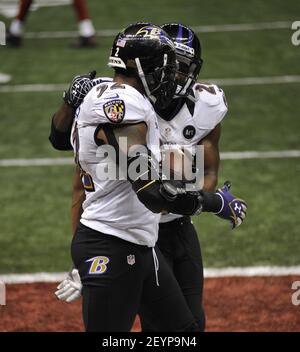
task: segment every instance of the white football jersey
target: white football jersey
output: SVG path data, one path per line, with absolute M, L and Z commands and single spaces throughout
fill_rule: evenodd
M 228 109 L 225 96 L 222 89 L 213 84 L 208 84 L 196 83 L 193 88 L 193 93 L 195 100 L 195 104 L 191 101 L 185 103 L 175 117 L 169 121 L 166 121 L 158 116 L 158 120 L 161 137 L 163 144 L 176 144 L 182 146 L 195 146 L 215 128 L 223 119 Z M 171 214 L 161 215 L 161 222 L 168 222 L 180 217 L 180 215 Z
M 153 153 L 159 162 L 160 158 L 159 149 L 159 132 L 156 115 L 153 108 L 148 99 L 131 86 L 124 84 L 120 85 L 113 82 L 104 82 L 95 86 L 86 96 L 76 113 L 71 139 L 77 160 L 84 171 L 83 180 L 86 192 L 86 198 L 83 204 L 83 212 L 80 222 L 88 227 L 106 234 L 115 236 L 130 242 L 151 247 L 156 244 L 158 233 L 158 226 L 160 215 L 151 212 L 138 199 L 129 181 L 125 180 L 104 180 L 99 175 L 99 168 L 105 168 L 108 164 L 107 158 L 102 158 L 96 155 L 98 148 L 94 138 L 95 131 L 99 124 L 132 124 L 142 122 L 147 123 L 147 146 Z

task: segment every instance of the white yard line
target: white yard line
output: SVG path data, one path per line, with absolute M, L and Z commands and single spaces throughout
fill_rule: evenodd
M 292 21 L 277 21 L 275 22 L 261 22 L 251 23 L 235 24 L 215 25 L 193 26 L 192 25 L 192 29 L 197 33 L 206 33 L 219 32 L 252 31 L 261 30 L 284 29 L 290 29 L 292 25 Z
M 40 272 L 42 273 L 14 274 L 0 275 L 0 281 L 5 283 L 6 284 L 10 284 L 31 283 L 44 282 L 48 283 L 55 282 L 59 282 L 65 279 L 67 274 L 66 272 L 54 273 L 50 273 Z
M 31 32 L 25 33 L 24 37 L 27 39 L 59 39 L 76 38 L 79 36 L 78 31 L 52 31 L 50 32 L 46 31 L 44 32 Z M 110 29 L 106 30 L 98 30 L 96 31 L 96 35 L 100 37 L 113 37 L 120 31 L 115 29 L 109 30 Z
M 256 266 L 252 267 L 232 267 L 216 269 L 214 268 L 210 268 L 204 269 L 204 277 L 207 278 L 234 277 L 262 277 L 285 276 L 289 276 L 291 275 L 296 276 L 300 275 L 300 266 L 281 267 L 275 266 Z M 52 282 L 59 282 L 66 278 L 67 272 L 52 273 L 48 273 L 42 272 L 40 273 L 16 274 L 12 274 L 0 275 L 0 280 L 6 284 L 34 283 L 41 282 L 51 283 Z
M 0 167 L 9 167 L 16 166 L 20 167 L 35 166 L 47 166 L 66 165 L 70 165 L 74 164 L 74 158 L 38 158 L 34 159 L 0 159 Z
M 65 90 L 68 86 L 67 82 L 66 84 L 32 84 L 12 85 L 0 85 L 0 93 L 7 93 L 26 92 L 52 92 L 61 91 Z
M 258 31 L 264 30 L 285 29 L 290 29 L 293 21 L 277 21 L 275 22 L 268 22 L 248 23 L 236 24 L 214 25 L 192 26 L 192 29 L 197 33 L 205 33 L 228 32 Z M 71 38 L 77 37 L 79 32 L 73 31 L 59 31 L 53 32 L 29 32 L 25 34 L 25 38 L 32 39 Z M 104 29 L 102 30 L 97 30 L 96 32 L 97 36 L 102 37 L 111 37 L 116 35 L 119 31 L 119 29 Z
M 252 151 L 230 152 L 226 152 L 220 153 L 221 160 L 232 160 L 255 159 L 282 158 L 300 158 L 300 150 L 284 150 L 282 151 Z M 44 166 L 70 165 L 74 164 L 74 158 L 70 157 L 71 158 L 46 158 L 24 159 L 0 159 L 0 167 L 21 167 Z
M 254 77 L 234 78 L 214 79 L 214 78 L 207 80 L 210 82 L 223 86 L 235 86 L 254 85 L 275 84 L 298 83 L 300 82 L 300 75 L 285 75 L 283 76 L 260 77 Z
M 252 151 L 230 152 L 222 152 L 221 151 L 220 156 L 222 160 L 231 160 L 256 159 L 277 158 L 299 158 L 300 156 L 300 150 L 282 150 L 280 151 Z
M 216 269 L 214 268 L 210 268 L 204 269 L 204 277 L 208 278 L 231 277 L 245 277 L 268 276 L 279 276 L 300 275 L 300 266 L 281 267 L 277 266 L 256 266 L 252 267 L 232 267 Z
M 258 85 L 273 84 L 277 84 L 300 83 L 300 75 L 285 75 L 283 76 L 259 77 L 230 78 L 218 78 L 204 79 L 203 81 L 214 83 L 223 86 L 239 86 Z M 30 92 L 50 92 L 63 91 L 68 87 L 68 83 L 64 83 L 62 84 L 32 84 L 10 85 L 0 85 L 0 93 L 7 93 Z

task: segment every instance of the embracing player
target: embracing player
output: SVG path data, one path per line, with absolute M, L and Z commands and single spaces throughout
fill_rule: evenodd
M 197 320 L 198 325 L 202 328 L 199 329 L 203 330 L 203 322 L 201 321 L 202 317 L 201 313 L 198 308 L 200 303 L 200 309 L 201 307 L 201 302 L 202 288 L 198 284 L 200 279 L 202 283 L 203 274 L 202 271 L 202 263 L 200 249 L 200 247 L 198 251 L 199 244 L 195 249 L 195 251 L 191 254 L 195 257 L 189 259 L 191 259 L 189 264 L 187 260 L 181 260 L 181 262 L 176 264 L 177 268 L 181 267 L 184 271 L 184 267 L 187 268 L 195 265 L 199 267 L 200 265 L 201 270 L 196 270 L 196 274 L 200 274 L 198 278 L 193 272 L 191 279 L 193 282 L 193 292 L 185 292 L 185 288 L 182 284 L 181 290 L 186 294 L 185 298 L 190 308 Z M 242 209 L 243 203 L 238 200 L 235 200 L 233 196 L 229 193 L 227 189 L 224 189 L 216 194 L 221 202 L 215 209 L 215 212 L 219 212 L 221 216 L 229 220 L 234 213 L 236 218 L 243 219 L 243 212 L 240 214 L 232 212 L 231 211 L 230 203 L 236 202 Z M 80 281 L 77 276 L 77 283 L 71 280 L 67 280 L 60 285 L 60 289 L 58 293 L 59 298 L 71 301 L 75 298 L 80 294 Z M 192 236 L 192 242 L 196 241 L 195 234 L 195 230 L 192 231 L 190 221 L 188 218 L 181 218 L 182 223 L 173 222 L 174 216 L 171 216 L 171 220 L 166 219 L 166 222 L 170 222 L 169 226 L 168 226 L 170 230 L 169 233 L 174 231 L 174 225 L 176 226 L 183 227 L 184 224 L 184 230 L 187 236 Z M 145 328 L 150 330 L 152 329 L 157 330 L 162 329 L 157 322 L 157 319 L 152 319 L 151 314 L 149 316 L 149 310 L 142 305 L 141 311 L 144 324 L 148 324 L 149 328 L 145 327 Z M 74 202 L 75 206 L 73 209 L 79 209 L 78 205 L 80 205 L 83 198 L 80 183 L 78 176 L 75 179 L 75 187 L 77 191 L 74 196 Z M 56 137 L 56 142 L 58 141 L 57 136 L 63 137 L 63 132 L 61 131 L 62 134 L 57 133 L 57 127 L 60 127 L 59 120 L 59 114 L 57 114 L 52 127 L 52 143 L 55 135 Z M 114 56 L 111 61 L 121 65 L 121 62 L 117 59 L 125 59 L 122 55 L 122 50 L 118 49 L 113 51 Z M 168 252 L 171 247 L 175 244 L 179 246 L 179 251 L 182 250 L 182 241 L 178 242 L 174 242 L 174 240 L 170 239 L 170 242 L 165 245 L 161 247 Z M 72 100 L 74 97 L 70 99 L 70 92 L 73 92 L 75 90 L 70 89 L 67 95 L 67 102 L 72 104 Z M 195 82 L 192 79 L 189 83 L 189 87 L 183 87 L 187 84 L 182 85 L 182 88 L 186 88 L 186 92 L 187 90 L 190 94 L 190 86 Z M 88 86 L 88 77 L 77 78 L 77 88 L 78 86 L 78 80 L 83 80 Z M 161 229 L 163 225 L 160 225 L 160 238 L 163 237 L 167 238 L 163 233 Z M 196 77 L 198 73 L 195 73 L 201 69 L 197 66 L 195 72 L 193 70 L 192 74 Z M 158 113 L 162 115 L 157 107 L 160 106 L 161 108 L 161 104 L 154 104 Z M 185 248 L 185 258 L 190 256 L 191 252 L 190 254 Z M 172 140 L 172 143 L 177 143 L 183 141 L 177 140 Z M 107 219 L 107 214 L 104 214 L 104 218 L 102 220 L 105 224 L 105 219 Z M 75 215 L 74 218 L 78 217 L 79 212 L 75 211 Z M 209 134 L 207 127 L 206 131 L 201 135 Z M 177 261 L 176 255 L 172 259 L 174 262 Z M 178 104 L 179 100 L 177 98 L 176 105 L 177 108 L 180 104 Z M 178 279 L 180 285 L 182 282 L 182 277 Z M 186 102 L 181 101 L 181 108 Z M 191 80 L 191 75 L 188 75 L 188 80 Z M 200 259 L 199 263 L 196 262 L 195 259 Z M 200 252 L 200 257 L 195 258 Z M 168 208 L 169 212 L 172 212 L 171 208 Z M 173 211 L 178 213 L 178 209 L 173 209 L 176 211 Z M 84 221 L 84 215 L 81 221 L 83 223 Z M 177 271 L 174 270 L 175 275 L 177 275 Z M 63 107 L 63 109 L 68 109 L 68 107 Z M 65 150 L 65 146 L 60 148 Z M 205 208 L 205 203 L 204 206 L 204 210 L 209 210 Z M 190 63 L 188 61 L 187 65 L 188 67 Z M 188 124 L 189 130 L 192 130 Z M 193 281 L 196 276 L 196 282 Z M 176 94 L 180 94 L 179 90 Z M 87 179 L 85 178 L 83 173 L 83 179 Z M 172 109 L 169 110 L 168 106 L 168 111 L 172 111 Z M 181 109 L 180 109 L 175 112 L 177 113 Z M 207 166 L 206 170 L 210 169 Z M 189 95 L 187 93 L 184 97 Z M 184 120 L 182 124 L 186 123 Z M 77 93 L 77 99 L 79 96 Z M 57 143 L 57 147 L 60 143 Z M 119 42 L 123 45 L 124 43 Z M 225 108 L 224 115 L 226 111 Z M 66 131 L 66 136 L 68 133 Z M 199 142 L 201 138 L 197 141 Z M 170 142 L 169 140 L 165 142 Z M 200 276 L 202 272 L 202 277 Z M 174 265 L 171 267 L 174 268 Z M 183 71 L 181 74 L 185 72 Z M 191 135 L 189 132 L 189 136 Z M 181 264 L 179 266 L 177 264 Z M 195 302 L 195 306 L 193 305 Z M 177 76 L 180 77 L 180 75 Z M 180 84 L 177 85 L 180 86 Z M 84 85 L 81 86 L 84 87 Z M 60 141 L 61 142 L 63 138 Z M 137 234 L 134 235 L 137 236 Z
M 212 192 L 217 188 L 219 163 L 219 142 L 221 131 L 220 124 L 227 112 L 227 103 L 224 93 L 221 88 L 213 84 L 196 83 L 203 61 L 201 57 L 201 46 L 198 36 L 187 26 L 175 23 L 171 23 L 161 26 L 170 36 L 175 44 L 177 60 L 179 64 L 176 78 L 177 88 L 175 96 L 167 108 L 156 108 L 162 143 L 170 148 L 178 146 L 196 147 L 201 144 L 204 148 L 204 181 L 203 190 Z M 201 249 L 196 230 L 190 217 L 171 214 L 161 215 L 159 230 L 158 246 L 172 269 L 189 306 L 203 332 L 205 328 L 205 315 L 203 305 L 203 265 Z M 246 209 L 246 204 L 242 203 L 238 216 L 232 212 L 231 224 L 233 228 L 239 226 L 245 217 Z M 142 331 L 154 331 L 155 327 L 143 317 L 141 312 Z M 229 192 L 229 186 L 227 183 L 221 191 L 230 201 L 233 207 L 235 203 Z

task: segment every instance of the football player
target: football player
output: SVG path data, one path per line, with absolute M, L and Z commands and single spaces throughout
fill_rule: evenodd
M 72 46 L 78 48 L 83 47 L 96 47 L 95 33 L 96 33 L 93 25 L 88 13 L 87 3 L 86 0 L 74 0 L 73 4 L 78 20 L 79 39 Z M 7 43 L 12 46 L 17 47 L 21 46 L 24 29 L 24 24 L 33 0 L 20 0 L 20 3 L 18 13 L 15 19 L 11 23 L 7 32 Z
M 201 45 L 198 37 L 189 27 L 181 24 L 173 23 L 161 26 L 170 36 L 174 42 L 176 49 L 176 54 L 179 65 L 176 78 L 177 86 L 175 97 L 166 109 L 159 106 L 156 110 L 162 142 L 168 146 L 176 145 L 194 147 L 201 144 L 204 148 L 204 183 L 203 190 L 212 192 L 217 188 L 219 161 L 219 149 L 218 145 L 221 132 L 220 124 L 227 111 L 227 103 L 224 93 L 221 88 L 213 84 L 196 83 L 203 61 L 201 57 Z M 200 245 L 196 230 L 189 216 L 185 216 L 170 214 L 161 215 L 159 230 L 159 235 L 157 244 L 173 271 L 188 304 L 203 332 L 205 328 L 205 317 L 203 305 L 203 265 Z M 236 214 L 232 210 L 231 224 L 234 229 L 242 223 L 246 210 L 246 203 L 238 204 L 232 197 L 230 201 L 233 207 L 237 204 L 241 213 Z M 141 311 L 142 331 L 156 330 L 144 318 Z M 228 182 L 220 191 L 225 197 L 231 197 Z M 218 215 L 222 215 L 222 210 Z
M 173 97 L 176 89 L 175 78 L 176 62 L 174 44 L 163 30 L 155 25 L 139 23 L 128 27 L 116 36 L 108 66 L 115 68 L 115 75 L 113 81 L 101 82 L 90 90 L 77 110 L 72 132 L 72 144 L 85 191 L 85 198 L 82 215 L 72 242 L 71 251 L 74 264 L 78 270 L 83 287 L 82 291 L 84 324 L 87 331 L 129 331 L 138 310 L 142 308 L 145 319 L 151 321 L 157 330 L 174 331 L 194 331 L 199 329 L 174 276 L 155 244 L 158 236 L 158 224 L 161 211 L 186 215 L 198 214 L 202 211 L 218 212 L 229 205 L 221 193 L 213 193 L 190 191 L 162 179 L 157 166 L 160 158 L 159 149 L 160 140 L 156 116 L 153 107 L 166 107 Z M 112 145 L 120 156 L 128 153 L 118 142 L 119 137 L 127 137 L 128 146 L 134 148 L 140 144 L 149 148 L 147 153 L 139 153 L 139 157 L 145 160 L 146 170 L 141 170 L 139 175 L 133 179 L 118 180 L 104 180 L 99 177 L 99 169 L 107 167 L 107 160 L 97 157 L 98 148 L 104 145 Z M 65 115 L 72 115 L 79 100 L 78 89 L 80 89 L 77 78 L 65 96 L 65 103 L 54 116 L 50 139 L 57 148 L 65 131 L 60 122 L 69 120 Z M 137 158 L 128 156 L 129 167 Z M 56 134 L 61 129 L 62 135 Z M 154 171 L 156 177 L 151 177 Z
M 193 270 L 193 274 L 191 278 L 193 282 L 193 291 L 186 292 L 185 287 L 181 287 L 186 296 L 187 302 L 203 331 L 203 317 L 201 305 L 202 289 L 203 282 L 201 285 L 201 289 L 199 289 L 199 279 L 202 283 L 203 274 L 201 254 L 198 242 L 195 243 L 197 244 L 190 263 L 185 259 L 180 261 L 182 270 L 187 267 L 196 265 L 199 270 Z M 70 92 L 76 91 L 71 88 L 65 98 L 69 105 L 78 105 L 88 90 L 95 84 L 110 79 L 99 79 L 95 81 L 91 81 L 95 74 L 94 72 L 91 76 L 85 76 L 77 77 L 71 86 L 77 88 L 77 95 L 73 96 Z M 76 269 L 74 269 L 69 278 L 61 283 L 58 288 L 57 294 L 60 299 L 65 300 L 69 302 L 79 297 L 81 289 L 81 282 Z M 68 130 L 68 126 L 72 120 L 72 114 L 69 114 L 70 118 L 69 121 L 64 117 L 60 122 L 58 118 L 60 114 L 56 114 L 52 127 L 52 143 L 55 135 L 56 137 L 56 147 L 63 149 L 67 149 L 65 144 L 68 144 L 69 131 L 64 136 L 63 132 L 58 132 L 57 128 Z M 77 225 L 81 210 L 81 204 L 85 197 L 82 191 L 82 186 L 77 172 L 74 179 L 73 206 L 73 228 L 75 229 Z M 185 221 L 180 224 L 169 220 L 169 233 L 174 231 L 174 226 L 181 228 L 190 236 L 193 244 L 195 240 L 195 230 L 191 231 L 190 219 L 186 218 L 180 218 Z M 167 255 L 174 243 L 177 245 L 176 241 L 173 240 L 162 247 Z M 228 190 L 223 189 L 218 195 L 229 195 Z M 144 321 L 144 313 L 142 317 L 143 324 L 145 329 L 150 331 L 151 327 L 147 327 Z M 172 261 L 178 266 L 176 254 Z M 182 241 L 177 248 L 182 252 Z M 194 257 L 200 254 L 197 258 L 199 263 L 195 262 Z M 191 254 L 184 248 L 187 257 Z M 165 225 L 160 225 L 160 232 L 164 231 L 161 229 Z M 160 329 L 156 325 L 153 329 Z M 170 240 L 166 235 L 163 238 Z M 234 198 L 230 196 L 231 202 Z M 194 281 L 195 276 L 197 276 L 195 282 Z M 200 305 L 200 314 L 199 311 L 199 303 Z M 82 90 L 78 90 L 79 86 Z M 173 262 L 171 267 L 174 267 Z

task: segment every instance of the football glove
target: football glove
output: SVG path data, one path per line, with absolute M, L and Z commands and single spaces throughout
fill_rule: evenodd
M 162 183 L 160 189 L 160 193 L 165 199 L 169 201 L 173 201 L 177 198 L 179 199 L 183 197 L 188 197 L 195 205 L 194 209 L 190 215 L 198 215 L 202 212 L 203 208 L 203 197 L 202 192 L 195 189 L 196 190 L 186 190 L 182 182 L 180 181 L 174 182 L 162 181 Z
M 70 303 L 81 297 L 82 285 L 78 270 L 74 268 L 68 275 L 66 279 L 61 282 L 57 287 L 58 290 L 55 293 L 55 294 L 59 300 L 64 301 L 68 303 Z
M 222 207 L 220 211 L 216 215 L 223 219 L 230 220 L 233 229 L 241 225 L 246 216 L 247 206 L 245 201 L 234 196 L 229 192 L 231 185 L 229 181 L 226 181 L 223 187 L 216 192 L 222 199 Z
M 79 75 L 75 76 L 70 85 L 68 89 L 64 92 L 63 97 L 64 102 L 68 105 L 74 109 L 77 109 L 83 101 L 84 98 L 87 94 L 94 86 L 98 84 L 98 81 L 94 79 L 96 75 L 96 71 L 94 70 L 84 75 Z

